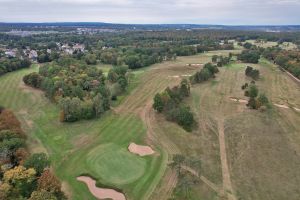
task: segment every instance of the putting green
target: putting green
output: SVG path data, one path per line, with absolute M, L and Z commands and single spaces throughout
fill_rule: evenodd
M 129 153 L 127 149 L 114 144 L 107 144 L 96 147 L 89 153 L 86 161 L 90 171 L 91 171 L 93 176 L 97 176 L 109 183 L 119 185 L 132 183 L 138 179 L 144 174 L 146 166 L 146 161 L 145 159 Z

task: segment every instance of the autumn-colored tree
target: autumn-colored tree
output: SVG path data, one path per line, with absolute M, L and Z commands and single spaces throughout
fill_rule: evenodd
M 58 198 L 52 193 L 45 190 L 38 190 L 40 191 L 36 191 L 32 192 L 31 197 L 30 196 L 29 200 L 58 200 Z
M 65 195 L 61 190 L 61 183 L 57 177 L 56 177 L 49 169 L 44 171 L 38 180 L 38 189 L 39 191 L 44 190 L 48 192 L 53 193 L 59 200 L 63 200 L 67 199 Z
M 22 131 L 20 122 L 19 121 L 12 111 L 6 109 L 2 111 L 0 115 L 0 131 L 3 130 L 10 130 L 14 132 L 19 134 L 24 135 L 23 131 Z
M 10 185 L 7 183 L 0 183 L 0 199 L 8 199 L 10 192 L 11 188 L 12 189 L 11 185 Z
M 45 170 L 42 174 L 38 180 L 38 189 L 40 190 L 44 190 L 50 192 L 57 193 L 61 192 L 61 184 L 60 182 L 54 174 L 49 170 Z
M 35 188 L 35 184 L 36 174 L 35 170 L 31 168 L 30 169 L 26 169 L 26 168 L 22 166 L 18 166 L 14 168 L 5 172 L 3 178 L 3 182 L 10 185 L 15 192 L 12 193 L 17 193 L 22 197 L 29 197 L 32 192 Z
M 21 165 L 23 165 L 25 160 L 29 155 L 28 151 L 24 148 L 20 148 L 16 150 L 15 155 L 17 162 Z

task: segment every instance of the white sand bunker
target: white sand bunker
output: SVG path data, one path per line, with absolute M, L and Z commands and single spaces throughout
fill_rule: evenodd
M 186 64 L 186 66 L 202 66 L 204 64 L 197 63 L 193 63 L 195 64 L 189 63 L 191 64 Z
M 294 111 L 300 112 L 300 109 L 296 107 L 290 107 L 286 105 L 282 104 L 278 104 L 274 103 L 275 106 L 280 108 L 287 109 L 291 109 L 289 108 L 296 110 Z
M 274 103 L 275 106 L 280 108 L 289 109 L 289 107 L 285 105 L 277 104 Z
M 176 75 L 174 76 L 167 76 L 170 78 L 180 78 L 180 76 Z
M 234 97 L 230 97 L 230 100 L 237 102 L 243 103 L 247 104 L 249 102 L 247 100 L 235 98 Z
M 170 78 L 174 78 L 187 77 L 191 77 L 192 75 L 187 74 L 185 75 L 180 75 L 168 76 Z
M 295 110 L 299 112 L 300 112 L 300 109 L 295 107 L 294 108 Z
M 128 150 L 132 153 L 136 154 L 140 156 L 144 156 L 151 155 L 155 153 L 152 149 L 151 147 L 147 146 L 143 146 L 135 144 L 136 143 L 131 143 L 128 148 Z
M 121 200 L 126 200 L 126 198 L 124 194 L 116 191 L 112 189 L 108 189 L 100 188 L 96 187 L 96 181 L 89 177 L 85 176 L 79 176 L 81 177 L 77 177 L 77 180 L 85 183 L 88 187 L 88 188 L 93 195 L 94 196 L 99 199 L 104 199 Z

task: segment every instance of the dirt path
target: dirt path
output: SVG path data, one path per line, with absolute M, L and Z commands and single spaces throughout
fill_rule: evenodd
M 173 190 L 176 186 L 178 181 L 178 177 L 177 172 L 176 170 L 170 169 L 171 170 L 167 170 L 167 171 L 161 182 L 162 184 L 155 193 L 150 199 L 152 200 L 156 200 L 158 199 L 163 200 L 167 200 L 172 196 Z
M 288 71 L 282 68 L 281 69 L 285 71 L 288 76 L 292 78 L 292 81 L 293 79 L 296 83 L 300 84 L 300 80 Z
M 205 177 L 203 176 L 199 176 L 198 172 L 197 172 L 193 169 L 187 166 L 182 166 L 182 170 L 183 169 L 189 172 L 193 175 L 197 177 L 201 180 L 209 187 L 217 193 L 218 193 L 219 196 L 223 196 L 224 194 L 224 190 L 216 185 L 210 181 Z
M 233 195 L 233 191 L 228 164 L 226 150 L 225 138 L 224 127 L 224 120 L 223 118 L 219 118 L 218 121 L 218 129 L 219 137 L 220 155 L 221 163 L 223 182 L 223 189 L 226 193 L 227 191 L 227 196 L 229 200 L 236 200 L 235 196 Z

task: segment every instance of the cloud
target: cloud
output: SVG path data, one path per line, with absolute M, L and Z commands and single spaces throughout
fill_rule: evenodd
M 298 24 L 300 17 L 300 0 L 207 0 L 0 0 L 0 21 L 31 22 L 80 21 L 93 21 L 104 22 L 127 23 L 187 23 L 210 24 Z

